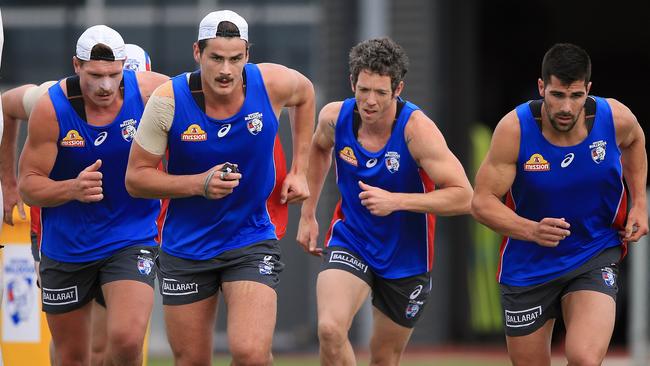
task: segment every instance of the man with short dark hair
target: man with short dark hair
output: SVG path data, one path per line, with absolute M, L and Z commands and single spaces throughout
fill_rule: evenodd
M 159 88 L 147 106 L 132 149 L 126 179 L 129 192 L 136 197 L 171 198 L 162 235 L 159 269 L 168 339 L 177 365 L 211 364 L 214 325 L 216 317 L 218 293 L 222 291 L 228 311 L 227 326 L 229 346 L 234 365 L 267 365 L 272 363 L 271 346 L 276 317 L 277 297 L 275 290 L 282 267 L 277 229 L 272 213 L 274 205 L 303 201 L 309 195 L 306 179 L 307 157 L 314 116 L 314 91 L 311 82 L 297 71 L 275 64 L 249 64 L 248 24 L 242 17 L 230 10 L 211 12 L 200 22 L 198 39 L 193 48 L 195 61 L 201 66 L 198 71 L 179 75 Z M 293 139 L 292 167 L 281 185 L 281 202 L 271 200 L 277 172 L 274 155 L 280 113 L 284 107 L 290 108 Z M 169 148 L 167 173 L 155 169 Z
M 100 290 L 107 302 L 108 338 L 107 362 L 123 365 L 138 365 L 142 363 L 142 346 L 153 302 L 154 258 L 157 251 L 157 233 L 156 220 L 160 207 L 160 201 L 132 199 L 124 187 L 124 177 L 130 146 L 146 102 L 154 89 L 168 78 L 163 75 L 150 72 L 137 73 L 122 69 L 126 58 L 124 40 L 114 29 L 101 25 L 88 28 L 79 38 L 73 64 L 77 76 L 64 79 L 50 87 L 47 94 L 39 99 L 30 116 L 27 139 L 19 164 L 19 192 L 26 203 L 42 207 L 41 265 L 40 269 L 43 306 L 53 338 L 56 365 L 86 364 L 90 363 L 91 302 Z
M 496 127 L 488 153 L 477 174 L 472 209 L 475 218 L 505 236 L 497 276 L 500 286 L 508 351 L 514 365 L 550 365 L 550 344 L 555 318 L 562 316 L 566 327 L 565 351 L 569 365 L 600 365 L 605 357 L 614 326 L 619 260 L 626 251 L 627 242 L 635 242 L 648 232 L 646 193 L 647 163 L 644 134 L 636 118 L 626 106 L 616 100 L 590 96 L 591 61 L 585 50 L 572 44 L 556 44 L 546 52 L 542 64 L 542 78 L 538 79 L 538 90 L 542 99 L 523 103 L 504 117 Z M 622 179 L 627 183 L 631 197 L 629 212 L 626 217 L 628 199 Z
M 318 328 L 321 365 L 356 365 L 355 356 L 347 335 L 353 318 L 367 298 L 372 292 L 373 316 L 373 330 L 370 347 L 372 365 L 397 365 L 430 294 L 435 215 L 456 215 L 468 213 L 472 190 L 460 162 L 448 148 L 444 138 L 434 122 L 415 105 L 400 98 L 408 65 L 408 57 L 400 46 L 387 37 L 363 41 L 351 49 L 349 57 L 350 81 L 354 98 L 330 103 L 322 108 L 312 142 L 309 161 L 309 188 L 312 196 L 303 204 L 297 240 L 308 253 L 321 256 L 321 249 L 316 246 L 318 227 L 315 217 L 317 202 L 335 150 L 337 183 L 341 194 L 326 240 L 326 248 L 322 250 L 323 264 L 317 282 Z

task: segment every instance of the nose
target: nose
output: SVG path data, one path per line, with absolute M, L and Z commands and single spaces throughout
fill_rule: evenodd
M 112 87 L 111 78 L 107 77 L 104 77 L 103 79 L 102 77 L 99 83 L 99 88 L 103 89 L 104 90 L 109 91 L 113 89 Z
M 228 61 L 224 61 L 220 70 L 219 71 L 220 74 L 223 75 L 227 76 L 231 75 L 231 65 Z

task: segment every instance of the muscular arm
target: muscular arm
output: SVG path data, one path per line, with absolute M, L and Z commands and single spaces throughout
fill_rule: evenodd
M 559 218 L 544 218 L 539 223 L 519 216 L 501 201 L 510 188 L 515 179 L 517 159 L 519 150 L 520 133 L 519 122 L 514 110 L 501 119 L 494 132 L 490 148 L 485 159 L 477 172 L 471 209 L 473 215 L 475 219 L 503 235 L 516 239 L 536 242 L 544 246 L 556 246 L 560 240 L 569 235 L 569 224 Z
M 613 115 L 616 131 L 616 138 L 622 157 L 623 174 L 631 196 L 631 203 L 625 230 L 624 238 L 629 241 L 635 242 L 642 236 L 648 233 L 647 199 L 646 194 L 647 166 L 647 157 L 645 147 L 645 138 L 644 133 L 634 114 L 624 105 L 616 100 L 608 99 Z
M 2 109 L 4 124 L 4 131 L 0 145 L 0 181 L 2 182 L 4 221 L 11 225 L 13 224 L 12 215 L 13 206 L 17 206 L 23 218 L 25 215 L 21 200 L 18 194 L 16 173 L 15 169 L 16 161 L 17 139 L 19 128 L 19 121 L 27 121 L 28 115 L 23 106 L 23 97 L 26 91 L 32 88 L 36 88 L 35 84 L 28 84 L 7 91 L 2 94 Z
M 321 250 L 316 248 L 318 233 L 318 224 L 315 217 L 317 204 L 324 184 L 325 179 L 330 168 L 332 159 L 332 150 L 334 146 L 334 132 L 338 116 L 342 103 L 340 102 L 334 102 L 327 105 L 321 110 L 317 127 L 312 139 L 309 155 L 309 167 L 307 179 L 311 195 L 303 202 L 298 232 L 297 240 L 304 250 L 311 254 L 320 255 Z
M 72 200 L 79 200 L 83 202 L 94 202 L 103 199 L 101 184 L 101 172 L 97 171 L 101 165 L 99 161 L 82 171 L 77 178 L 60 181 L 53 181 L 49 176 L 57 156 L 57 144 L 59 129 L 53 105 L 48 95 L 39 99 L 30 117 L 28 125 L 28 136 L 19 163 L 19 191 L 25 203 L 42 207 L 51 207 L 60 205 Z
M 433 181 L 436 185 L 436 190 L 423 194 L 399 194 L 400 209 L 409 211 L 434 213 L 440 215 L 456 215 L 469 213 L 472 194 L 472 188 L 462 166 L 457 158 L 449 149 L 442 134 L 433 122 L 420 111 L 413 113 L 412 119 L 405 128 L 405 135 L 411 155 Z
M 315 95 L 312 83 L 304 76 L 296 71 L 277 64 L 259 64 L 272 103 L 278 115 L 281 108 L 285 107 L 289 108 L 289 114 L 292 130 L 292 141 L 293 151 L 291 167 L 283 185 L 282 196 L 289 203 L 302 201 L 309 196 L 305 176 L 307 171 L 307 167 L 311 138 L 314 129 L 315 105 Z
M 206 195 L 205 183 L 212 170 L 221 168 L 221 164 L 208 171 L 200 174 L 186 175 L 172 175 L 157 169 L 167 148 L 167 135 L 173 119 L 175 106 L 173 95 L 172 81 L 168 81 L 155 91 L 146 106 L 134 140 L 132 144 L 125 179 L 126 188 L 131 196 L 143 198 L 175 198 Z M 211 176 L 207 194 L 208 198 L 220 198 L 231 192 L 238 182 L 241 175 L 237 173 L 229 173 L 229 180 L 220 180 L 217 173 Z

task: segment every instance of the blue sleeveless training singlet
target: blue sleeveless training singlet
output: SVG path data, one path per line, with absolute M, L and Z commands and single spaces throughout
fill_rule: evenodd
M 175 115 L 168 136 L 169 158 L 168 173 L 180 175 L 204 173 L 220 163 L 228 162 L 237 164 L 242 177 L 239 184 L 232 193 L 221 199 L 208 199 L 199 196 L 171 199 L 163 228 L 162 249 L 169 254 L 186 259 L 203 260 L 212 258 L 227 250 L 243 247 L 263 240 L 276 239 L 275 228 L 269 216 L 267 202 L 275 184 L 274 145 L 278 127 L 278 121 L 271 105 L 259 68 L 253 64 L 246 64 L 245 69 L 247 83 L 245 100 L 239 112 L 225 120 L 216 120 L 206 115 L 196 103 L 191 95 L 186 73 L 173 78 L 173 85 L 175 104 Z
M 622 245 L 617 230 L 623 226 L 626 210 L 626 197 L 622 179 L 621 153 L 617 145 L 614 124 L 610 107 L 605 98 L 593 97 L 596 102 L 596 112 L 593 127 L 584 141 L 574 146 L 565 147 L 552 145 L 545 139 L 534 118 L 528 102 L 516 107 L 521 130 L 520 146 L 515 179 L 506 198 L 506 204 L 521 216 L 538 222 L 545 217 L 564 218 L 570 225 L 570 235 L 553 248 L 541 246 L 533 242 L 505 238 L 501 248 L 501 259 L 497 276 L 500 283 L 516 286 L 527 286 L 542 283 L 558 277 L 576 268 L 607 248 Z
M 55 110 L 59 126 L 58 153 L 49 177 L 57 181 L 76 178 L 80 172 L 98 159 L 103 161 L 99 170 L 103 175 L 102 183 L 104 197 L 100 202 L 90 203 L 71 201 L 58 206 L 42 208 L 42 225 L 41 250 L 47 257 L 64 262 L 85 262 L 106 258 L 122 248 L 134 245 L 156 245 L 154 240 L 157 234 L 156 218 L 160 210 L 160 200 L 132 198 L 125 189 L 125 175 L 131 143 L 143 112 L 143 103 L 134 71 L 124 70 L 124 100 L 120 111 L 114 120 L 106 126 L 94 126 L 81 119 L 72 106 L 58 83 L 48 89 Z
M 340 246 L 348 248 L 359 254 L 378 276 L 390 279 L 403 278 L 428 272 L 432 269 L 433 255 L 433 238 L 435 219 L 434 215 L 404 211 L 397 211 L 383 217 L 373 215 L 362 205 L 358 196 L 361 191 L 358 181 L 392 192 L 413 193 L 422 193 L 433 190 L 433 183 L 423 170 L 419 168 L 409 152 L 404 135 L 404 129 L 412 113 L 420 108 L 407 101 L 395 122 L 393 131 L 385 146 L 377 152 L 366 151 L 358 142 L 353 132 L 354 97 L 343 102 L 335 130 L 335 154 L 337 181 L 342 200 L 338 203 L 326 241 L 326 246 Z

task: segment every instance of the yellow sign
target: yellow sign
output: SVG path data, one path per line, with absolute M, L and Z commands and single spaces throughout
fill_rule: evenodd
M 49 365 L 49 345 L 51 338 L 45 315 L 41 310 L 40 290 L 36 284 L 36 275 L 30 245 L 30 231 L 29 208 L 26 212 L 27 216 L 26 220 L 21 219 L 15 209 L 13 216 L 14 226 L 3 224 L 0 236 L 0 243 L 6 246 L 1 252 L 4 282 L 2 308 L 0 312 L 2 354 L 5 365 Z

